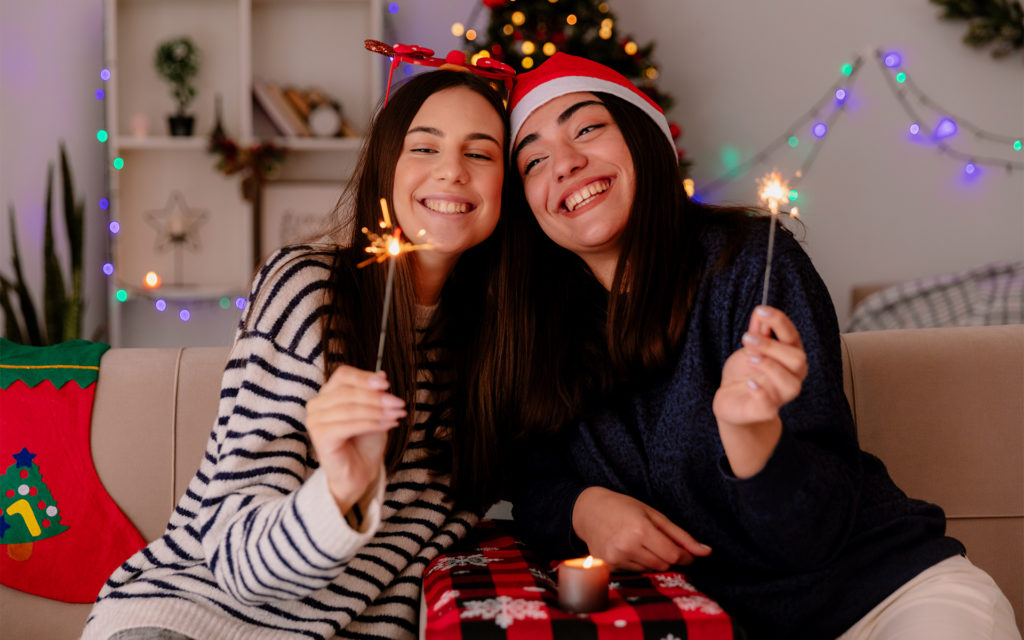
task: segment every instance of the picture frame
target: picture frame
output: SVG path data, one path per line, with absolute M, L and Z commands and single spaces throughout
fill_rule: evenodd
M 260 240 L 259 244 L 261 261 L 279 248 L 288 244 L 314 240 L 324 232 L 346 186 L 345 181 L 271 181 L 264 184 L 260 204 Z

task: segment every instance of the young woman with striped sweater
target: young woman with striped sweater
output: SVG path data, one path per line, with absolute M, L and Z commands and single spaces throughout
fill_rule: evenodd
M 482 335 L 495 305 L 484 304 L 504 233 L 499 222 L 507 130 L 503 103 L 491 86 L 471 73 L 441 70 L 415 76 L 395 92 L 377 117 L 346 200 L 355 211 L 355 225 L 339 225 L 323 244 L 287 247 L 268 259 L 258 273 L 224 373 L 218 416 L 199 469 L 172 515 L 165 534 L 128 559 L 107 581 L 86 624 L 83 639 L 109 639 L 410 638 L 416 637 L 421 577 L 428 562 L 465 534 L 494 497 L 495 436 L 487 430 L 487 401 L 458 381 L 486 379 L 499 373 L 491 364 L 496 344 Z M 360 230 L 378 225 L 382 194 L 412 243 L 421 227 L 434 249 L 406 253 L 398 257 L 382 372 L 374 374 L 387 268 L 375 264 L 359 270 L 367 242 Z

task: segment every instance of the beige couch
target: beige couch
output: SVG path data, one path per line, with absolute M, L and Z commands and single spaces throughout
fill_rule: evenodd
M 1024 618 L 1024 325 L 990 327 L 869 332 L 843 335 L 845 388 L 854 410 L 863 447 L 884 459 L 897 483 L 910 495 L 935 502 L 946 509 L 950 533 L 965 542 L 972 560 L 990 572 L 1010 598 L 1020 627 Z M 112 496 L 148 540 L 159 536 L 174 505 L 198 465 L 216 410 L 220 376 L 227 352 L 224 348 L 189 348 L 185 349 L 113 349 L 103 357 L 95 401 L 92 440 L 95 467 Z M 55 640 L 77 637 L 90 607 L 42 599 L 0 586 L 0 627 L 3 637 Z M 131 465 L 123 464 L 124 452 L 130 452 Z

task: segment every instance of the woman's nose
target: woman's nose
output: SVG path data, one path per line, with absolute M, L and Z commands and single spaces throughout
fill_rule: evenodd
M 450 154 L 440 157 L 435 169 L 435 178 L 455 183 L 465 182 L 468 174 L 461 155 L 457 154 Z
M 553 166 L 556 180 L 559 181 L 570 178 L 580 169 L 586 165 L 586 156 L 570 144 L 561 144 L 553 151 L 554 159 Z

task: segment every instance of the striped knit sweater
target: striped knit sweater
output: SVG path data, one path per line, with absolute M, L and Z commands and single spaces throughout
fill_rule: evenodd
M 291 247 L 272 256 L 258 274 L 223 377 L 218 415 L 199 468 L 171 517 L 165 534 L 131 557 L 107 580 L 89 617 L 82 639 L 106 640 L 114 631 L 150 625 L 174 630 L 199 640 L 282 638 L 416 638 L 422 574 L 427 563 L 461 537 L 476 523 L 476 515 L 453 511 L 447 476 L 439 477 L 421 464 L 425 422 L 432 408 L 429 383 L 417 389 L 414 441 L 396 472 L 379 486 L 356 530 L 340 515 L 305 431 L 305 406 L 325 381 L 320 329 L 332 255 L 305 247 Z M 430 373 L 421 367 L 418 380 L 425 383 Z

